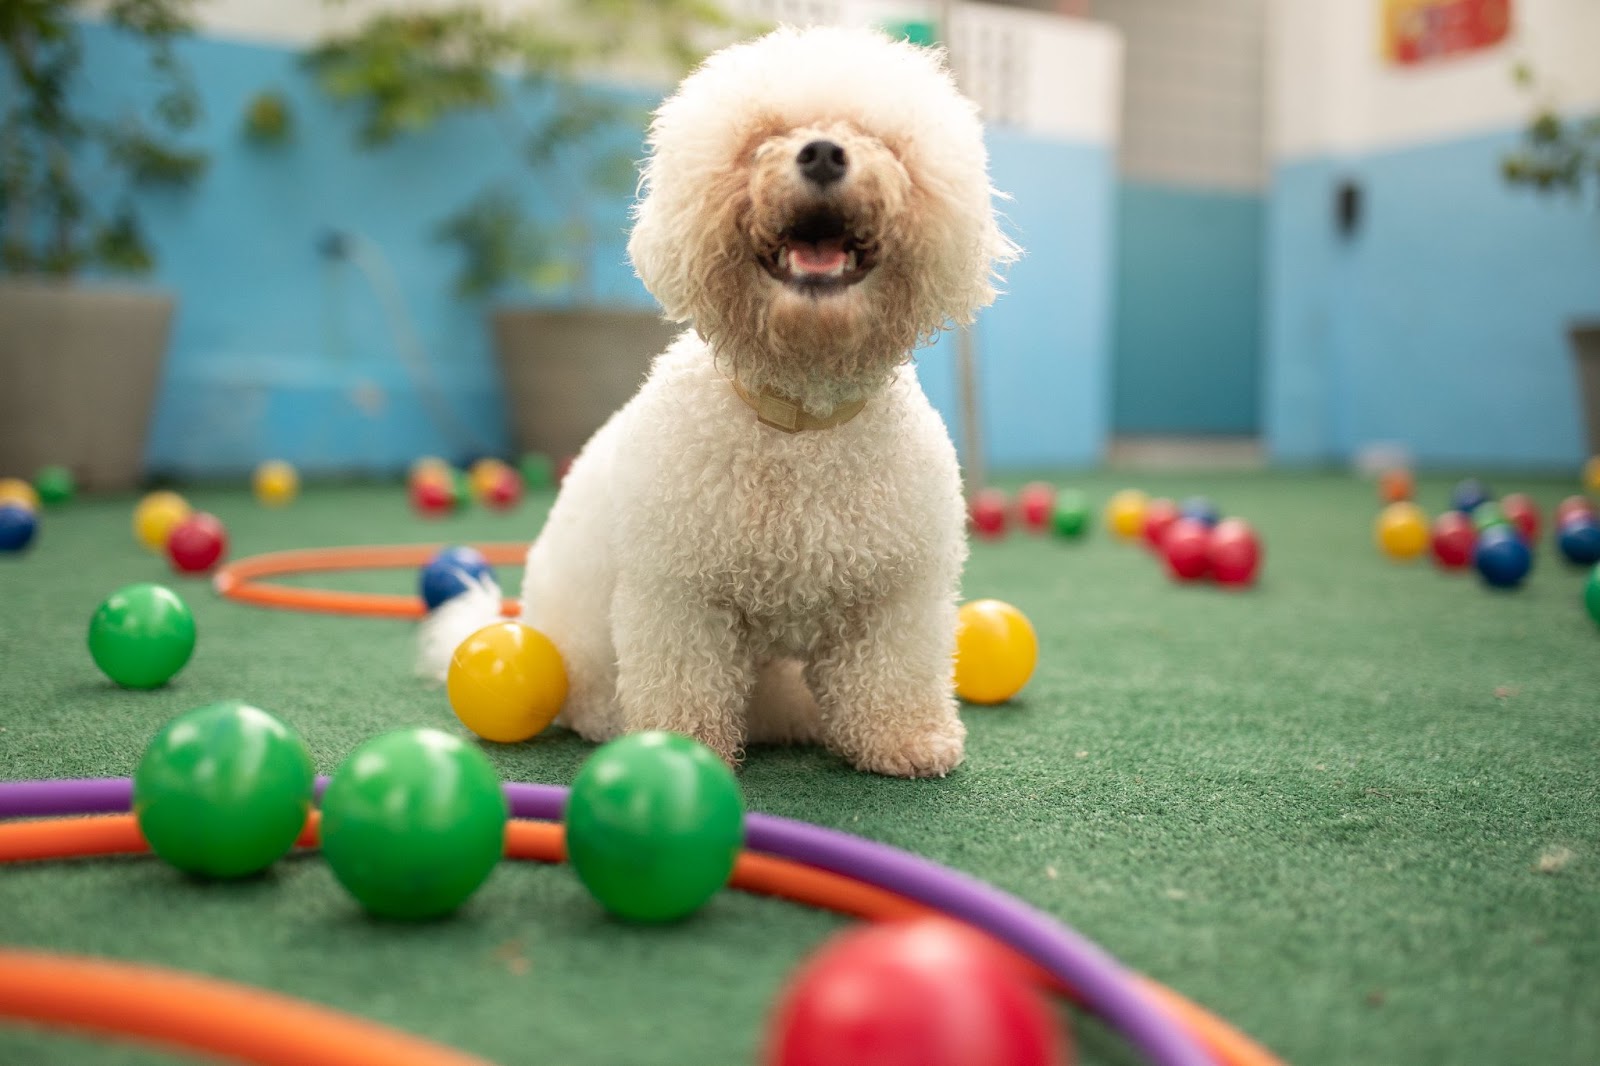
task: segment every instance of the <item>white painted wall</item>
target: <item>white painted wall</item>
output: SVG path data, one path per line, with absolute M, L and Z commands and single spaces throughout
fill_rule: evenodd
M 1270 155 L 1281 160 L 1320 155 L 1357 153 L 1508 128 L 1525 122 L 1534 108 L 1534 99 L 1514 85 L 1510 71 L 1518 60 L 1529 61 L 1552 101 L 1568 111 L 1600 109 L 1600 0 L 1514 0 L 1515 27 L 1507 42 L 1492 49 L 1410 67 L 1389 66 L 1380 54 L 1381 0 L 1270 0 L 1268 23 L 1268 138 Z

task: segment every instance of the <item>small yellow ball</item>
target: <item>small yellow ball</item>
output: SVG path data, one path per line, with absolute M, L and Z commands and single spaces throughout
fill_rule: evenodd
M 557 718 L 567 694 L 568 681 L 560 653 L 546 635 L 513 620 L 487 625 L 464 640 L 454 652 L 447 674 L 447 695 L 455 714 L 468 729 L 485 739 L 501 743 L 519 743 L 546 729 Z
M 449 463 L 439 457 L 431 456 L 425 456 L 415 461 L 408 470 L 408 482 L 414 482 L 425 477 L 440 477 L 447 478 L 451 476 L 452 469 Z
M 1583 482 L 1586 489 L 1591 492 L 1600 492 L 1600 456 L 1593 456 L 1586 462 L 1583 473 Z
M 954 666 L 955 685 L 958 696 L 969 703 L 989 705 L 1005 702 L 1022 690 L 1035 670 L 1038 654 L 1037 636 L 1028 619 L 1015 606 L 996 600 L 971 601 L 959 609 Z
M 38 512 L 40 508 L 40 498 L 34 486 L 27 481 L 19 478 L 0 478 L 0 504 L 18 504 L 33 512 Z
M 1395 560 L 1409 560 L 1418 557 L 1428 549 L 1430 538 L 1427 515 L 1419 506 L 1410 502 L 1396 502 L 1384 508 L 1380 514 L 1375 527 L 1375 537 L 1380 549 Z
M 138 540 L 153 552 L 162 552 L 173 529 L 191 514 L 191 506 L 177 492 L 159 491 L 146 495 L 134 510 L 133 529 Z
M 474 497 L 480 500 L 486 499 L 498 480 L 509 467 L 501 460 L 489 456 L 474 462 L 469 471 L 469 481 Z
M 299 491 L 299 477 L 294 467 L 285 461 L 273 460 L 262 463 L 256 470 L 253 477 L 253 489 L 258 500 L 265 506 L 274 507 L 284 506 L 293 501 Z
M 1106 507 L 1106 524 L 1116 534 L 1125 539 L 1133 539 L 1142 536 L 1145 513 L 1149 502 L 1147 494 L 1139 490 L 1130 489 L 1120 491 L 1112 496 Z

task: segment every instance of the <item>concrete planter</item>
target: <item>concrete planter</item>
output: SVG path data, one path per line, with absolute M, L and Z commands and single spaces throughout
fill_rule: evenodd
M 515 446 L 519 452 L 542 452 L 556 459 L 575 454 L 604 421 L 639 389 L 652 361 L 684 327 L 663 321 L 656 311 L 616 309 L 555 309 L 503 308 L 493 313 L 493 335 L 503 378 Z
M 71 469 L 82 487 L 100 492 L 136 489 L 144 475 L 144 449 L 168 341 L 175 300 L 164 293 L 57 282 L 0 279 L 0 475 L 31 477 L 44 464 L 62 464 Z
M 1570 338 L 1577 367 L 1588 452 L 1591 456 L 1600 455 L 1600 320 L 1575 322 L 1570 331 Z

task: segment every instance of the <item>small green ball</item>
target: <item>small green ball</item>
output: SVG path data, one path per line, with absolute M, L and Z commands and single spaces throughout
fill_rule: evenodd
M 531 489 L 543 489 L 551 487 L 555 482 L 555 465 L 550 457 L 541 453 L 528 453 L 521 457 L 520 467 L 526 486 Z
M 1088 531 L 1091 511 L 1085 494 L 1077 490 L 1066 490 L 1058 493 L 1053 514 L 1053 528 L 1058 535 L 1067 538 L 1077 538 L 1082 536 Z
M 650 731 L 620 738 L 603 746 L 589 758 L 574 781 L 566 813 L 567 846 L 570 862 L 583 884 L 600 904 L 617 916 L 639 922 L 666 922 L 683 918 L 700 908 L 728 882 L 744 839 L 744 805 L 735 775 L 708 747 L 682 735 Z
M 53 465 L 42 468 L 36 476 L 34 484 L 42 502 L 48 505 L 62 504 L 71 500 L 76 491 L 75 480 L 70 470 L 63 466 Z
M 1488 500 L 1476 506 L 1470 514 L 1475 528 L 1479 535 L 1491 527 L 1511 524 L 1499 502 L 1492 500 Z
M 457 510 L 467 510 L 472 501 L 473 495 L 470 477 L 466 471 L 458 469 L 451 469 L 451 489 L 453 493 L 453 507 Z
M 1600 626 L 1600 564 L 1591 571 L 1585 587 L 1584 596 L 1585 606 L 1590 617 L 1596 624 Z
M 289 851 L 304 826 L 312 804 L 314 766 L 305 745 L 295 732 L 267 712 L 235 700 L 204 706 L 174 718 L 159 731 L 148 745 L 133 777 L 133 808 L 142 832 L 156 854 L 176 868 L 192 874 L 216 878 L 238 878 L 261 872 Z
M 144 582 L 118 589 L 99 606 L 90 622 L 87 644 L 97 666 L 113 681 L 127 688 L 150 689 L 166 683 L 182 669 L 192 654 L 197 637 L 193 615 L 183 600 L 167 587 Z
M 370 913 L 381 917 L 414 920 L 437 918 L 458 909 L 484 882 L 503 856 L 508 809 L 498 774 L 482 752 L 458 738 L 434 729 L 416 728 L 389 733 L 361 744 L 336 771 L 322 800 L 322 853 L 337 879 Z

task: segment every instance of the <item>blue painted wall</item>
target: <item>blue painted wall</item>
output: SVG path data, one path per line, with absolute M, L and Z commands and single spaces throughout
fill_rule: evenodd
M 211 170 L 195 190 L 144 197 L 145 219 L 161 265 L 151 281 L 178 293 L 179 313 L 147 458 L 152 471 L 192 476 L 235 473 L 270 455 L 289 458 L 310 471 L 389 471 L 424 453 L 460 455 L 464 447 L 505 448 L 507 431 L 482 308 L 451 296 L 452 257 L 431 235 L 436 222 L 499 174 L 517 181 L 535 212 L 541 203 L 496 120 L 483 116 L 453 119 L 428 134 L 367 153 L 353 148 L 355 117 L 322 99 L 288 49 L 203 38 L 181 49 L 200 86 L 207 115 L 192 140 L 213 154 Z M 983 397 L 990 462 L 998 466 L 1082 464 L 1100 456 L 1105 433 L 1113 181 L 1111 153 L 1102 146 L 1062 145 L 997 130 L 992 137 L 995 183 L 1016 197 L 1007 207 L 1012 229 L 1030 253 L 1011 270 L 1008 295 L 982 319 Z M 92 110 L 113 114 L 134 94 L 149 92 L 142 55 L 105 26 L 89 26 L 83 96 Z M 597 295 L 624 304 L 649 305 L 649 297 L 633 277 L 624 255 L 627 203 L 603 205 L 599 225 L 614 235 L 594 264 Z M 385 292 L 353 267 L 320 259 L 316 242 L 331 227 L 357 232 L 380 250 L 405 313 L 402 322 L 385 312 Z M 292 144 L 266 150 L 244 142 L 239 120 L 250 97 L 270 87 L 288 95 L 298 125 Z M 957 425 L 951 343 L 922 354 L 921 379 L 953 428 Z M 484 439 L 468 444 L 441 428 L 430 413 L 440 404 Z M 432 405 L 407 363 L 424 352 L 421 375 L 438 384 Z
M 1588 205 L 1509 188 L 1499 178 L 1499 159 L 1520 137 L 1514 130 L 1342 159 L 1313 159 L 1280 167 L 1274 184 L 1268 229 L 1267 442 L 1274 460 L 1300 463 L 1348 460 L 1370 443 L 1403 442 L 1427 466 L 1569 469 L 1585 455 L 1575 374 L 1565 335 L 1572 318 L 1600 318 L 1600 216 Z M 1333 187 L 1344 176 L 1365 188 L 1365 224 L 1355 237 L 1343 241 L 1333 232 Z
M 1255 435 L 1260 425 L 1261 332 L 1264 201 L 1260 194 L 1200 189 L 1129 181 L 1122 184 L 1116 213 L 1117 243 L 1112 423 L 1117 434 Z

